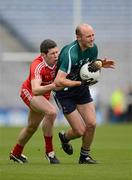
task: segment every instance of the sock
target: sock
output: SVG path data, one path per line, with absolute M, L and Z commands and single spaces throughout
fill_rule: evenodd
M 45 150 L 46 154 L 47 154 L 53 151 L 52 137 L 53 136 L 44 136 L 45 142 Z
M 80 155 L 83 159 L 84 158 L 88 156 L 90 151 L 91 150 L 87 150 L 83 148 L 81 148 Z
M 16 144 L 14 147 L 13 152 L 12 150 L 13 155 L 21 155 L 24 147 L 19 144 Z

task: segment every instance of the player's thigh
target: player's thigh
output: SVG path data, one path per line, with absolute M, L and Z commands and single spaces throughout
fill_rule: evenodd
M 34 96 L 30 102 L 30 106 L 34 111 L 44 114 L 56 114 L 56 109 L 45 97 L 41 96 Z
M 79 132 L 83 134 L 85 130 L 85 126 L 84 122 L 83 122 L 81 117 L 78 111 L 76 110 L 73 111 L 73 112 L 69 114 L 65 114 L 65 116 L 70 125 L 75 132 Z
M 95 107 L 93 102 L 89 102 L 91 103 L 81 104 L 83 105 L 77 105 L 77 108 L 81 115 L 86 125 L 95 125 L 96 123 L 96 116 Z

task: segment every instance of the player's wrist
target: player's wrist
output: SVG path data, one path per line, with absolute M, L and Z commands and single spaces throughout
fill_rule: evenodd
M 82 80 L 81 82 L 81 86 L 88 86 L 89 84 L 88 80 Z
M 52 90 L 53 90 L 57 87 L 56 86 L 54 82 L 50 84 L 49 85 L 51 89 Z

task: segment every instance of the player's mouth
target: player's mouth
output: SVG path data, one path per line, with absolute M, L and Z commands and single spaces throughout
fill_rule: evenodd
M 89 42 L 88 45 L 89 47 L 93 47 L 94 43 L 93 41 L 91 42 Z

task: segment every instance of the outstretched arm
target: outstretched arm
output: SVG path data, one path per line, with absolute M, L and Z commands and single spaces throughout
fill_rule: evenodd
M 94 72 L 95 72 L 102 68 L 102 67 L 105 68 L 114 68 L 115 64 L 114 60 L 109 59 L 105 58 L 106 59 L 101 60 L 103 59 L 98 59 L 95 61 L 91 62 L 88 66 L 89 71 Z
M 104 68 L 114 68 L 115 64 L 114 60 L 109 59 L 105 58 L 106 59 L 101 60 L 103 59 L 96 59 L 96 60 L 91 62 L 88 66 L 88 70 L 91 72 L 95 72 L 99 70 L 103 67 Z
M 104 60 L 101 60 L 102 64 L 102 67 L 105 68 L 114 68 L 115 67 L 115 63 L 114 60 L 109 59 L 105 58 Z

